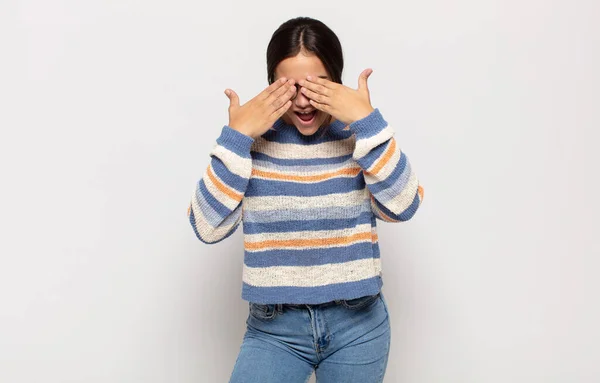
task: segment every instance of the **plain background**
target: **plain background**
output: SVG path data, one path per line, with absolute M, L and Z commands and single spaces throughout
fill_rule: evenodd
M 240 297 L 243 252 L 241 228 L 226 241 L 210 246 L 197 241 L 185 215 L 190 197 L 209 160 L 208 154 L 227 119 L 226 87 L 234 88 L 244 102 L 266 87 L 265 48 L 272 33 L 284 20 L 302 15 L 320 18 L 337 33 L 346 52 L 345 84 L 356 87 L 359 72 L 368 67 L 375 69 L 370 81 L 372 100 L 390 124 L 425 188 L 425 201 L 414 219 L 405 223 L 379 223 L 385 292 L 391 309 L 393 340 L 386 382 L 429 383 L 600 382 L 599 223 L 600 34 L 598 1 L 473 0 L 401 2 L 315 1 L 291 2 L 227 1 L 208 3 L 196 1 L 3 1 L 0 14 L 0 162 L 2 177 L 0 263 L 0 381 L 14 383 L 227 382 L 241 343 L 248 306 Z

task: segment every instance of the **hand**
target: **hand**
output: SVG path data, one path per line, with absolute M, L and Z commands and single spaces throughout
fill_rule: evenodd
M 368 116 L 374 109 L 371 105 L 369 92 L 367 82 L 368 77 L 372 74 L 373 69 L 366 69 L 360 74 L 358 84 L 358 89 L 353 89 L 340 84 L 325 79 L 308 76 L 306 80 L 299 81 L 298 84 L 302 86 L 301 91 L 309 100 L 310 104 L 317 109 L 327 113 L 346 124 L 350 124 L 363 118 Z
M 296 90 L 293 79 L 280 78 L 244 105 L 240 106 L 238 95 L 232 89 L 226 89 L 225 92 L 230 101 L 229 112 L 229 126 L 234 129 L 253 138 L 259 137 L 271 128 L 275 121 L 283 115 L 288 110 L 292 103 L 290 99 L 295 94 Z

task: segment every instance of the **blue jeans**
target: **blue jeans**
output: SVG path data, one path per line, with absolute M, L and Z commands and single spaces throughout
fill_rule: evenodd
M 260 304 L 249 302 L 249 314 L 246 321 L 247 327 L 233 371 L 230 378 L 230 383 L 306 383 L 315 370 L 317 383 L 379 383 L 383 381 L 388 359 L 391 338 L 388 309 L 382 292 L 377 294 L 349 300 L 340 300 L 319 304 Z

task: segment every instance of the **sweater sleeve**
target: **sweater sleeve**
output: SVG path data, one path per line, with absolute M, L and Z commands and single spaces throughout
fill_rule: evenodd
M 424 190 L 415 174 L 405 153 L 401 151 L 395 139 L 395 132 L 382 117 L 379 109 L 375 109 L 370 115 L 349 125 L 349 129 L 355 133 L 356 142 L 353 157 L 362 169 L 365 181 L 369 192 L 372 211 L 375 216 L 383 221 L 392 222 L 406 221 L 413 217 L 422 202 L 424 195 Z
M 242 219 L 242 200 L 248 185 L 252 170 L 252 161 L 250 149 L 254 139 L 230 127 L 225 124 L 215 145 L 210 153 L 211 160 L 202 177 L 196 184 L 187 212 L 190 223 L 198 239 L 203 242 L 209 244 L 216 243 L 230 236 L 237 228 Z

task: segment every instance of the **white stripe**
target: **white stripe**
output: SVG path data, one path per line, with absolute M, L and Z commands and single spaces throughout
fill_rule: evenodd
M 210 154 L 215 156 L 222 161 L 229 171 L 241 177 L 248 179 L 250 178 L 252 169 L 252 159 L 239 156 L 238 154 L 229 150 L 223 146 L 217 144 L 213 149 Z
M 369 153 L 372 149 L 376 147 L 380 144 L 390 139 L 394 134 L 394 130 L 388 125 L 379 132 L 373 136 L 366 138 L 361 138 L 356 141 L 356 145 L 353 156 L 354 159 L 357 160 L 363 157 Z
M 396 141 L 396 145 L 393 153 L 391 157 L 388 161 L 379 171 L 375 176 L 365 173 L 365 180 L 369 179 L 369 183 L 374 183 L 383 180 L 387 179 L 394 170 L 396 166 L 399 162 L 401 156 L 401 152 Z M 374 167 L 378 165 L 379 160 L 374 162 L 370 168 L 366 171 L 371 172 Z M 386 150 L 390 148 L 388 147 Z
M 413 172 L 410 177 L 406 185 L 400 194 L 385 204 L 387 208 L 396 214 L 399 214 L 405 211 L 413 202 L 416 193 L 418 189 L 419 183 L 415 173 Z
M 257 138 L 252 149 L 253 151 L 262 153 L 275 158 L 284 159 L 299 159 L 322 158 L 329 158 L 342 156 L 352 154 L 355 146 L 355 136 L 353 135 L 348 138 L 340 140 L 311 145 L 307 145 L 288 143 L 283 143 L 268 141 L 261 137 Z
M 310 196 L 287 196 L 283 195 L 273 196 L 265 196 L 243 197 L 244 209 L 252 211 L 259 211 L 294 208 L 302 207 L 311 208 L 321 207 L 325 208 L 339 206 L 356 206 L 361 204 L 368 196 L 368 192 L 367 188 L 363 188 L 345 193 L 336 193 L 324 195 Z

